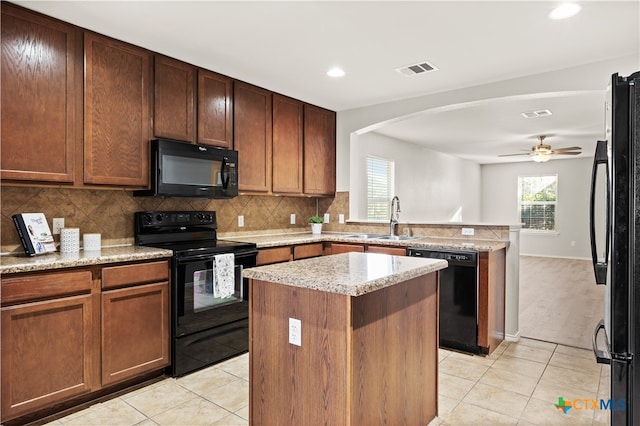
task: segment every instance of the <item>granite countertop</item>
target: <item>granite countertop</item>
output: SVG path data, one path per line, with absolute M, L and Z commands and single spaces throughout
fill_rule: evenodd
M 98 251 L 88 251 L 86 252 L 82 250 L 78 253 L 61 253 L 57 252 L 49 254 L 30 257 L 25 255 L 6 255 L 0 256 L 0 274 L 50 270 L 64 268 L 121 262 L 134 261 L 162 258 L 168 258 L 172 256 L 172 251 L 158 248 L 135 246 L 123 246 L 121 247 L 105 247 Z
M 374 253 L 345 253 L 335 255 L 319 257 L 252 268 L 243 270 L 243 277 L 278 283 L 286 285 L 352 296 L 358 296 L 446 268 L 448 264 L 443 260 L 398 256 Z
M 495 251 L 508 247 L 509 241 L 457 238 L 452 238 L 421 236 L 415 236 L 408 240 L 395 240 L 357 237 L 362 233 L 334 233 L 328 232 L 317 235 L 308 233 L 290 233 L 249 236 L 226 236 L 220 239 L 254 243 L 260 248 L 265 248 L 299 244 L 322 242 L 336 242 L 408 247 L 415 247 L 441 249 L 457 249 L 481 251 Z

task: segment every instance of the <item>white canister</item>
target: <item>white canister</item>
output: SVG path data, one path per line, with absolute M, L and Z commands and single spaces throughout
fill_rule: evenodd
M 80 246 L 79 239 L 80 241 L 80 232 L 79 228 L 62 228 L 60 232 L 60 253 L 75 253 L 79 252 Z
M 84 251 L 97 251 L 101 250 L 101 234 L 97 233 L 84 233 L 83 236 L 83 247 Z

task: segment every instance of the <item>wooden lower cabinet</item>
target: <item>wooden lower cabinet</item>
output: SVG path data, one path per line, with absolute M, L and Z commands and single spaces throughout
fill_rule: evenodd
M 364 252 L 365 248 L 363 244 L 336 243 L 331 243 L 331 254 L 336 254 L 352 252 Z
M 129 385 L 137 379 L 157 373 L 170 363 L 169 261 L 159 260 L 104 266 L 95 266 L 40 272 L 3 275 L 0 284 L 1 318 L 0 351 L 1 421 L 30 421 L 89 400 Z
M 257 266 L 265 265 L 274 263 L 285 262 L 292 260 L 292 251 L 291 246 L 282 246 L 284 247 L 262 248 L 258 250 L 257 261 L 256 260 Z
M 98 380 L 93 373 L 93 313 L 92 296 L 88 294 L 18 305 L 2 308 L 1 319 L 1 348 L 2 422 L 18 417 L 68 399 L 90 392 Z
M 167 366 L 169 362 L 169 282 L 163 282 L 102 292 L 102 386 L 108 385 L 134 377 L 142 373 Z
M 305 259 L 306 258 L 322 256 L 323 254 L 323 243 L 314 243 L 308 244 L 297 245 L 293 247 L 293 260 Z
M 398 256 L 405 256 L 408 248 L 402 247 L 379 246 L 370 245 L 367 248 L 367 252 L 374 253 L 380 253 Z
M 362 252 L 379 253 L 400 256 L 406 256 L 406 247 L 381 246 L 347 243 L 331 243 L 330 254 L 336 254 L 352 252 Z
M 505 330 L 505 281 L 506 249 L 487 252 L 479 252 L 478 271 L 478 344 L 482 352 L 488 354 L 494 351 L 499 344 L 504 340 Z

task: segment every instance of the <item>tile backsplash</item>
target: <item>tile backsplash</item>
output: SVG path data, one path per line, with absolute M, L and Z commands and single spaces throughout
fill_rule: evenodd
M 65 218 L 65 227 L 78 227 L 81 233 L 102 233 L 102 245 L 134 244 L 133 212 L 147 210 L 216 210 L 219 237 L 268 233 L 307 232 L 311 229 L 307 222 L 309 217 L 315 214 L 330 213 L 330 222 L 323 225 L 323 231 L 332 232 L 373 233 L 387 233 L 390 227 L 385 223 L 351 222 L 347 224 L 338 224 L 339 214 L 344 214 L 345 220 L 349 218 L 349 192 L 338 192 L 334 198 L 322 198 L 250 195 L 241 195 L 232 199 L 155 198 L 134 197 L 131 191 L 119 190 L 100 190 L 1 186 L 0 191 L 0 213 L 1 217 L 0 240 L 0 253 L 23 251 L 11 217 L 15 213 L 44 212 L 51 228 L 53 218 Z M 401 234 L 407 230 L 414 235 L 460 238 L 461 224 L 400 224 L 399 230 Z M 475 239 L 509 240 L 509 226 L 475 226 Z M 244 227 L 237 227 L 239 214 L 244 216 Z M 296 225 L 290 225 L 290 216 L 293 212 L 296 216 Z
M 11 217 L 15 213 L 44 212 L 51 228 L 53 217 L 65 218 L 65 227 L 75 227 L 80 228 L 81 233 L 102 233 L 102 245 L 132 244 L 134 239 L 133 220 L 133 212 L 145 210 L 214 210 L 217 214 L 219 236 L 231 233 L 292 232 L 303 232 L 309 230 L 308 218 L 316 213 L 316 198 L 276 196 L 241 195 L 232 199 L 152 198 L 142 197 L 134 197 L 131 191 L 119 190 L 100 190 L 1 186 L 1 207 L 0 250 L 4 252 L 23 251 Z M 318 211 L 321 215 L 332 206 L 334 198 L 319 198 L 318 203 Z M 244 215 L 244 227 L 237 227 L 238 215 Z M 296 213 L 296 225 L 290 225 L 290 217 L 292 213 Z M 337 197 L 346 198 L 348 207 L 348 197 Z

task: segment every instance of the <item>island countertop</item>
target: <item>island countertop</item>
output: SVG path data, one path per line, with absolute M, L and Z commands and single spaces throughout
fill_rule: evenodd
M 242 273 L 247 278 L 277 283 L 292 286 L 352 296 L 359 296 L 446 268 L 448 264 L 445 260 L 419 258 L 372 253 L 358 253 L 353 252 L 313 258 L 246 269 Z

